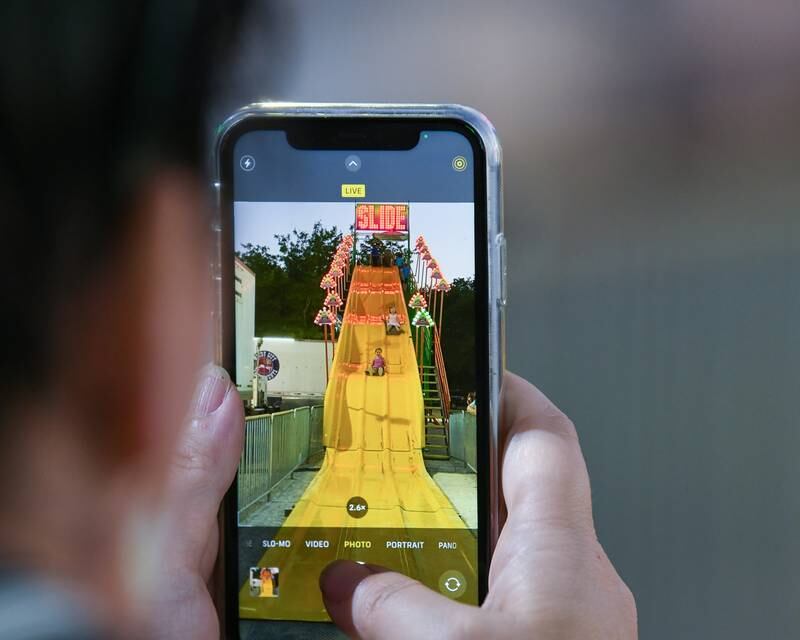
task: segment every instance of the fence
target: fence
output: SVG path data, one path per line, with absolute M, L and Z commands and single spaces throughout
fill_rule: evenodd
M 461 460 L 466 463 L 473 472 L 477 472 L 476 427 L 476 417 L 463 411 L 459 411 L 451 414 L 449 420 L 449 453 L 451 457 Z
M 287 411 L 245 418 L 245 440 L 238 471 L 238 509 L 240 513 L 260 500 L 269 498 L 270 493 L 311 455 L 322 451 L 322 406 L 306 406 Z

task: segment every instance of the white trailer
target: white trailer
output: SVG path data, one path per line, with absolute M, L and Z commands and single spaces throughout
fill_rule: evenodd
M 235 332 L 236 338 L 235 361 L 235 376 L 238 389 L 249 396 L 252 391 L 253 367 L 255 328 L 255 290 L 256 278 L 254 272 L 245 265 L 239 258 L 235 258 Z
M 272 369 L 268 384 L 268 394 L 272 397 L 289 397 L 298 398 L 323 396 L 326 388 L 325 357 L 325 343 L 321 340 L 301 340 L 290 338 L 266 336 L 252 339 L 250 355 L 251 362 L 256 352 L 267 352 Z M 332 352 L 331 344 L 328 344 L 329 360 Z

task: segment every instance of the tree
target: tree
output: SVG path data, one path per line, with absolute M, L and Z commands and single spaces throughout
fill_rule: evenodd
M 272 253 L 263 245 L 246 244 L 237 255 L 256 274 L 255 323 L 256 334 L 263 336 L 281 336 L 320 339 L 320 328 L 313 324 L 314 318 L 324 299 L 324 290 L 320 289 L 319 284 L 343 235 L 335 227 L 326 228 L 318 221 L 310 232 L 294 230 L 289 234 L 275 236 L 278 246 L 277 254 Z
M 475 286 L 474 279 L 456 278 L 451 283 L 451 290 L 444 295 L 443 323 L 441 329 L 441 343 L 451 394 L 465 395 L 476 388 L 476 346 L 475 323 L 476 310 L 475 301 Z

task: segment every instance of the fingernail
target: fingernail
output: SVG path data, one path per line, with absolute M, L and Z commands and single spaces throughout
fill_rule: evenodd
M 371 575 L 384 572 L 388 570 L 380 566 L 360 563 L 347 560 L 336 560 L 327 566 L 320 575 L 319 585 L 325 599 L 331 603 L 340 603 L 349 600 L 360 582 Z
M 195 394 L 192 405 L 192 414 L 196 417 L 204 417 L 214 412 L 221 404 L 228 390 L 230 383 L 230 379 L 226 371 L 222 368 L 213 364 L 208 364 L 203 369 L 200 375 L 200 379 Z

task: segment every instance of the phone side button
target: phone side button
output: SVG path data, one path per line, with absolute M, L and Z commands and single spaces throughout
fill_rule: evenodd
M 499 261 L 499 267 L 500 287 L 499 296 L 497 300 L 498 305 L 502 307 L 506 306 L 507 302 L 507 245 L 505 237 L 503 233 L 499 233 L 496 237 L 496 243 L 498 251 Z

